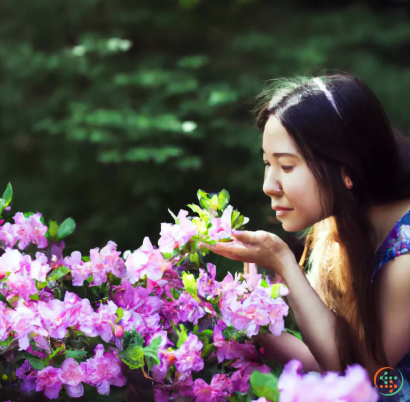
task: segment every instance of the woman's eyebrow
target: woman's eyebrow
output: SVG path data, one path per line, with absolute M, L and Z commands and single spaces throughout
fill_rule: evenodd
M 295 157 L 298 158 L 298 155 L 290 153 L 273 153 L 272 155 L 276 157 L 287 156 Z M 262 147 L 262 153 L 265 154 L 266 154 L 266 153 Z

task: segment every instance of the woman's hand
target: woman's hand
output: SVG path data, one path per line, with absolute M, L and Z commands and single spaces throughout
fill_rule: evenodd
M 283 277 L 283 273 L 287 266 L 297 263 L 294 255 L 285 242 L 276 235 L 263 231 L 258 231 L 254 232 L 248 231 L 241 232 L 237 231 L 233 231 L 234 238 L 232 242 L 219 242 L 209 248 L 215 253 L 226 257 L 230 259 L 246 262 L 255 263 L 266 268 L 274 270 L 278 274 Z

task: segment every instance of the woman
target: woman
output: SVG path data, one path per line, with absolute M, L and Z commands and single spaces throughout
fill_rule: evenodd
M 372 382 L 375 373 L 382 367 L 398 368 L 406 379 L 400 394 L 390 395 L 388 400 L 410 400 L 410 171 L 410 141 L 393 130 L 381 105 L 372 91 L 360 79 L 348 74 L 335 74 L 319 78 L 303 77 L 278 80 L 260 96 L 264 101 L 258 112 L 257 124 L 263 135 L 262 147 L 265 170 L 263 189 L 285 230 L 291 232 L 305 230 L 306 238 L 305 251 L 300 264 L 303 268 L 308 250 L 311 269 L 308 275 L 302 272 L 290 248 L 276 235 L 261 231 L 236 233 L 234 242 L 216 244 L 212 251 L 232 259 L 255 263 L 270 269 L 283 278 L 290 290 L 287 300 L 294 313 L 304 342 L 285 332 L 280 336 L 264 335 L 258 339 L 271 359 L 284 363 L 293 358 L 301 360 L 305 371 L 344 371 L 348 364 L 358 363 L 366 368 Z

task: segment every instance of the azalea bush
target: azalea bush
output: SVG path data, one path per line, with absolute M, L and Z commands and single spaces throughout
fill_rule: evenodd
M 220 282 L 216 280 L 216 266 L 206 261 L 210 246 L 219 241 L 238 241 L 231 238 L 232 230 L 241 228 L 249 221 L 230 205 L 227 190 L 213 195 L 198 190 L 199 205 L 188 205 L 195 216 L 188 216 L 188 211 L 182 209 L 176 216 L 170 211 L 175 223 L 162 223 L 158 248 L 146 237 L 138 249 L 121 253 L 111 240 L 105 247 L 92 249 L 88 256 L 76 251 L 64 256 L 65 239 L 76 229 L 74 221 L 70 217 L 60 224 L 53 221 L 46 222 L 40 213 L 11 213 L 12 188 L 9 184 L 0 202 L 0 212 L 3 217 L 0 222 L 0 374 L 2 395 L 33 397 L 38 394 L 49 399 L 103 401 L 179 400 L 190 401 L 250 401 L 259 397 L 258 401 L 302 401 L 306 392 L 319 395 L 324 390 L 323 384 L 332 389 L 331 400 L 377 401 L 377 392 L 372 388 L 365 372 L 360 366 L 351 367 L 344 377 L 329 372 L 324 378 L 318 373 L 302 374 L 300 362 L 292 361 L 285 366 L 264 360 L 264 352 L 252 338 L 259 333 L 271 333 L 278 336 L 285 330 L 285 318 L 290 310 L 283 298 L 290 292 L 284 284 L 255 273 L 228 275 Z M 138 375 L 150 385 L 143 398 L 136 379 Z

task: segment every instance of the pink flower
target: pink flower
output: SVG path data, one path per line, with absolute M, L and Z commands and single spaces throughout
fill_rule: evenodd
M 242 301 L 238 301 L 236 291 L 233 289 L 226 292 L 219 302 L 221 312 L 224 322 L 228 325 L 232 325 L 235 329 L 240 330 L 246 329 L 247 336 L 250 337 L 257 334 L 260 326 L 264 326 L 269 324 L 269 328 L 272 333 L 279 336 L 284 329 L 284 323 L 283 316 L 288 315 L 288 307 L 284 301 L 280 298 L 272 299 L 268 293 L 263 290 L 258 288 Z
M 278 382 L 278 388 L 280 392 L 280 402 L 307 402 L 312 400 L 324 402 L 342 401 L 351 402 L 378 402 L 379 394 L 372 385 L 368 377 L 367 371 L 357 364 L 350 366 L 346 369 L 345 376 L 341 376 L 336 372 L 328 372 L 322 376 L 319 372 L 310 372 L 304 375 L 300 374 L 302 367 L 302 363 L 296 360 L 292 360 L 286 364 Z
M 209 229 L 208 233 L 211 239 L 218 241 L 222 239 L 229 239 L 232 234 L 231 219 L 233 208 L 230 204 L 224 211 L 221 218 L 215 218 L 211 220 L 212 227 Z
M 98 320 L 95 324 L 97 330 L 102 339 L 106 342 L 108 342 L 112 339 L 113 335 L 113 331 L 115 322 L 117 318 L 116 312 L 118 308 L 115 303 L 110 300 L 108 300 L 107 304 L 101 304 L 97 311 Z
M 39 301 L 38 304 L 38 311 L 41 318 L 44 324 L 44 326 L 48 331 L 51 337 L 59 339 L 63 339 L 67 333 L 67 328 L 73 326 L 77 323 L 77 319 L 75 315 L 67 314 L 68 306 L 63 302 L 57 299 L 54 299 L 47 302 Z
M 36 392 L 43 391 L 45 396 L 46 396 L 50 399 L 57 399 L 57 398 L 62 387 L 62 383 L 59 377 L 59 374 L 61 369 L 55 368 L 51 366 L 48 366 L 43 369 L 37 373 L 36 389 L 35 387 Z
M 200 268 L 200 276 L 197 282 L 197 286 L 198 294 L 202 297 L 208 300 L 218 296 L 221 292 L 221 288 L 220 284 L 216 280 L 216 266 L 210 263 L 207 264 L 208 274 L 204 269 Z
M 194 402 L 211 402 L 226 401 L 226 397 L 231 396 L 232 394 L 232 384 L 230 380 L 226 374 L 216 374 L 212 379 L 210 386 L 203 379 L 196 379 L 193 386 L 193 392 L 196 398 Z
M 82 256 L 80 252 L 74 251 L 71 255 L 71 257 L 66 257 L 63 262 L 70 268 L 72 276 L 72 286 L 82 286 L 85 280 L 90 276 L 92 272 L 91 267 L 91 263 L 82 261 Z
M 27 218 L 25 218 L 23 213 L 19 212 L 14 215 L 16 239 L 19 241 L 18 248 L 21 250 L 25 249 L 30 243 L 34 243 L 38 248 L 42 249 L 47 247 L 48 243 L 45 235 L 48 229 L 41 221 L 42 214 L 38 213 L 34 214 Z
M 178 311 L 179 317 L 182 322 L 188 321 L 194 323 L 192 324 L 197 325 L 198 319 L 206 315 L 205 311 L 201 306 L 198 300 L 186 292 L 182 292 L 178 300 L 175 304 L 175 308 L 179 310 Z
M 177 217 L 179 224 L 172 224 L 162 223 L 161 226 L 160 238 L 158 242 L 159 248 L 162 253 L 172 253 L 176 249 L 180 248 L 186 244 L 190 240 L 192 236 L 198 235 L 198 230 L 195 224 L 187 218 L 188 212 L 181 209 Z
M 82 383 L 85 379 L 84 373 L 79 364 L 72 358 L 67 358 L 63 363 L 60 370 L 59 375 L 60 379 L 64 385 L 70 397 L 75 398 L 81 397 L 84 393 L 84 389 Z
M 11 314 L 13 310 L 6 307 L 6 304 L 0 301 L 0 339 L 1 341 L 5 341 L 8 337 L 12 328 L 11 326 L 12 324 L 10 320 L 11 319 L 10 314 Z
M 8 272 L 9 273 L 18 272 L 20 269 L 20 263 L 23 257 L 21 253 L 17 250 L 14 250 L 10 248 L 7 248 L 2 256 L 0 256 L 0 279 L 4 278 Z
M 97 327 L 99 321 L 99 317 L 97 313 L 93 309 L 88 299 L 81 299 L 81 306 L 77 314 L 77 321 L 76 328 L 82 332 L 87 336 L 91 337 L 95 337 L 99 335 Z
M 126 272 L 125 277 L 133 284 L 141 279 L 146 278 L 153 281 L 159 281 L 162 277 L 165 270 L 173 268 L 169 261 L 165 260 L 161 252 L 153 247 L 148 237 L 145 237 L 143 244 L 140 248 L 133 253 L 128 255 L 125 265 L 126 267 Z
M 5 223 L 0 229 L 0 241 L 5 242 L 6 246 L 12 248 L 16 244 L 17 240 L 16 233 L 16 226 L 9 223 Z
M 232 383 L 232 392 L 246 393 L 249 388 L 249 379 L 253 371 L 257 370 L 263 373 L 269 373 L 270 371 L 269 367 L 265 365 L 262 365 L 256 362 L 246 362 L 242 360 L 238 360 L 231 365 L 239 369 L 233 373 L 230 378 Z
M 126 381 L 121 370 L 121 360 L 117 357 L 117 353 L 116 351 L 105 353 L 103 345 L 99 344 L 94 350 L 95 354 L 94 358 L 88 359 L 86 362 L 82 362 L 80 365 L 85 375 L 86 383 L 97 387 L 98 394 L 105 395 L 109 395 L 110 391 L 110 384 L 119 387 L 125 385 Z
M 214 329 L 213 340 L 215 347 L 217 347 L 217 353 L 218 362 L 220 363 L 225 360 L 230 360 L 238 358 L 242 358 L 245 360 L 258 360 L 258 355 L 254 345 L 250 343 L 241 344 L 236 341 L 232 339 L 226 340 L 223 334 L 223 331 L 227 326 L 220 320 L 217 325 Z
M 11 326 L 16 335 L 16 339 L 18 339 L 19 345 L 19 350 L 26 350 L 29 346 L 29 340 L 28 335 L 32 332 L 46 337 L 49 336 L 48 331 L 43 326 L 37 307 L 37 303 L 33 302 L 25 302 L 21 298 L 18 302 L 16 309 L 10 312 L 10 320 Z
M 28 256 L 23 256 L 25 257 L 29 257 L 30 261 L 30 276 L 34 279 L 40 282 L 42 282 L 46 281 L 46 277 L 48 273 L 51 269 L 51 267 L 49 266 L 47 257 L 43 253 L 37 252 L 36 255 L 36 259 L 32 261 L 30 257 Z
M 199 371 L 203 369 L 204 365 L 204 361 L 201 357 L 201 349 L 203 348 L 203 344 L 199 340 L 197 336 L 193 334 L 190 334 L 185 342 L 181 345 L 179 349 L 174 352 L 174 356 L 176 359 L 175 365 L 177 369 L 180 373 L 190 372 L 191 370 L 195 371 Z
M 35 282 L 32 278 L 15 273 L 11 273 L 7 278 L 7 284 L 9 289 L 9 293 L 13 295 L 13 296 L 17 296 L 23 299 L 27 302 L 31 300 L 29 296 L 37 294 L 37 290 Z

